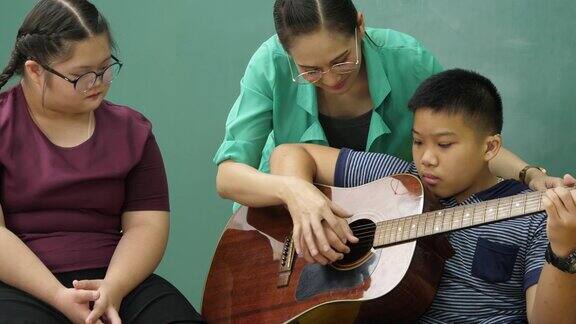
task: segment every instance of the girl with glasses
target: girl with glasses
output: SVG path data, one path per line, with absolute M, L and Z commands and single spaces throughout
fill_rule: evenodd
M 153 272 L 161 259 L 167 245 L 169 222 L 169 205 L 167 183 L 161 155 L 148 120 L 135 110 L 109 102 L 104 99 L 113 80 L 119 73 L 123 63 L 111 54 L 113 43 L 107 21 L 90 2 L 82 0 L 41 0 L 26 17 L 18 32 L 10 61 L 0 75 L 0 88 L 16 73 L 23 77 L 16 86 L 0 94 L 0 323 L 167 323 L 171 322 L 188 323 L 202 320 L 191 305 L 177 289 Z
M 213 161 L 218 165 L 217 188 L 220 195 L 244 205 L 256 207 L 282 204 L 286 205 L 292 216 L 294 225 L 293 238 L 298 250 L 306 249 L 319 262 L 328 263 L 347 248 L 341 243 L 355 239 L 343 218 L 347 213 L 334 205 L 312 185 L 302 179 L 310 180 L 310 174 L 298 174 L 291 177 L 281 177 L 268 174 L 270 156 L 274 147 L 286 143 L 313 143 L 358 150 L 385 153 L 410 160 L 412 115 L 406 107 L 413 92 L 424 79 L 442 70 L 436 58 L 411 36 L 393 30 L 366 28 L 364 15 L 357 11 L 351 0 L 276 0 L 274 7 L 274 21 L 277 34 L 264 42 L 252 57 L 241 81 L 240 93 L 228 116 L 224 139 Z M 503 178 L 517 178 L 527 164 L 508 151 L 503 150 L 491 162 L 492 173 Z M 524 180 L 534 188 L 540 189 L 552 184 L 561 185 L 561 179 L 548 177 L 539 168 L 530 168 Z

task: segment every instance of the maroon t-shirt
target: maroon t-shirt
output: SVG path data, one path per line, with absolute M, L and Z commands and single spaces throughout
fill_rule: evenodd
M 95 129 L 92 137 L 85 142 L 73 148 L 64 148 L 54 145 L 40 130 L 30 116 L 21 85 L 0 94 L 0 200 L 4 213 L 6 227 L 17 235 L 40 259 L 53 273 L 104 267 L 108 265 L 121 236 L 121 214 L 127 211 L 150 210 L 169 211 L 169 204 L 167 182 L 161 154 L 151 130 L 151 124 L 139 113 L 129 108 L 104 101 L 95 112 Z

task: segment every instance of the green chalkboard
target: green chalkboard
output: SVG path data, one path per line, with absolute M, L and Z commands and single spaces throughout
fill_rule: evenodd
M 169 1 L 135 0 L 101 0 L 96 3 L 109 20 L 119 47 L 118 55 L 125 63 L 121 76 L 114 83 L 108 99 L 137 108 L 153 121 L 155 132 L 164 156 L 169 178 L 172 210 L 172 226 L 169 247 L 158 272 L 177 286 L 200 309 L 204 281 L 217 240 L 230 212 L 230 203 L 219 199 L 215 190 L 216 167 L 210 162 L 223 136 L 225 117 L 239 90 L 239 81 L 252 52 L 274 32 L 272 18 L 272 0 L 224 1 L 173 0 Z M 538 0 L 362 0 L 355 3 L 364 12 L 369 26 L 391 28 L 413 35 L 435 54 L 446 68 L 457 67 L 473 69 L 491 78 L 500 89 L 505 105 L 504 141 L 506 146 L 530 162 L 543 165 L 555 174 L 576 170 L 573 151 L 576 146 L 576 37 L 575 2 L 571 0 L 542 1 Z M 0 62 L 6 62 L 18 27 L 34 0 L 0 1 Z

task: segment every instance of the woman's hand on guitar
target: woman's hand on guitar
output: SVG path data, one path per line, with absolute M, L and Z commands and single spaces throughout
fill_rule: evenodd
M 298 254 L 303 255 L 308 262 L 317 262 L 325 264 L 341 259 L 344 253 L 350 252 L 345 242 L 357 242 L 358 240 L 353 234 L 346 220 L 349 214 L 331 201 L 317 188 L 313 184 L 298 178 L 290 177 L 285 179 L 288 181 L 283 197 L 293 221 L 293 240 Z
M 576 185 L 576 179 L 571 175 L 567 174 L 562 178 L 549 176 L 543 173 L 540 174 L 542 175 L 534 177 L 528 182 L 528 186 L 533 190 L 538 191 L 544 191 L 548 189 L 565 186 L 572 187 Z

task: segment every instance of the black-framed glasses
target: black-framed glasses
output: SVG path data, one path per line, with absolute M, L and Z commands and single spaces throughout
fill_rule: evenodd
M 351 62 L 351 61 L 339 63 L 332 65 L 327 71 L 317 70 L 313 70 L 304 72 L 294 76 L 290 59 L 288 61 L 293 82 L 300 84 L 316 83 L 326 74 L 332 71 L 337 74 L 342 75 L 351 73 L 356 70 L 359 63 L 359 49 L 357 33 L 357 29 L 355 29 L 355 44 L 356 58 L 355 62 Z
M 112 82 L 114 78 L 118 75 L 123 65 L 115 56 L 111 55 L 111 58 L 115 61 L 105 68 L 102 72 L 98 73 L 94 71 L 90 71 L 85 73 L 81 75 L 77 78 L 73 80 L 69 78 L 57 71 L 47 66 L 40 64 L 44 69 L 71 83 L 74 87 L 76 91 L 86 92 L 94 87 L 98 79 L 100 78 L 102 83 L 108 84 Z

